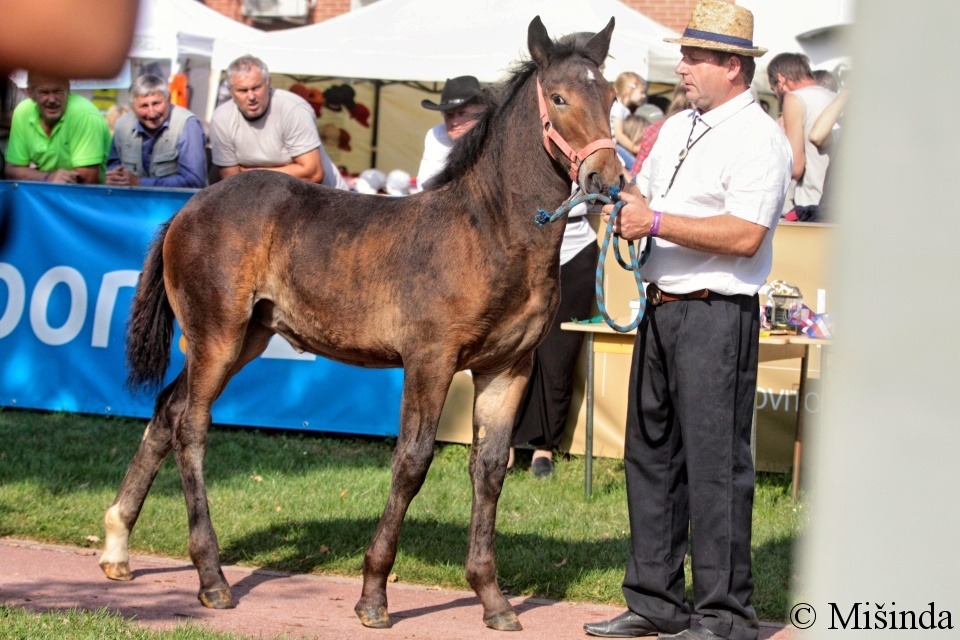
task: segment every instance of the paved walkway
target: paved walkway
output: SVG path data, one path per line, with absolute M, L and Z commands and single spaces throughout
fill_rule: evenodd
M 583 622 L 610 618 L 622 610 L 611 606 L 566 603 L 526 597 L 511 597 L 524 630 L 517 633 L 498 633 L 485 627 L 479 603 L 474 593 L 394 583 L 387 586 L 393 627 L 385 631 L 362 627 L 352 610 L 362 587 L 359 579 L 292 574 L 233 566 L 223 568 L 238 606 L 225 612 L 205 609 L 196 598 L 197 576 L 192 564 L 183 560 L 143 556 L 132 556 L 133 582 L 117 582 L 106 579 L 98 567 L 99 550 L 54 545 L 0 538 L 0 603 L 42 611 L 76 608 L 89 610 L 108 609 L 152 628 L 164 629 L 186 624 L 258 638 L 286 637 L 331 640 L 455 640 L 563 640 L 588 638 L 582 631 Z M 798 634 L 789 628 L 762 622 L 760 640 L 797 640 Z

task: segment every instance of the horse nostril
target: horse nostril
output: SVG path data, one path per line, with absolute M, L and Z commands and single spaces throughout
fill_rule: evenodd
M 589 193 L 601 193 L 603 190 L 603 182 L 599 172 L 595 171 L 588 173 L 586 183 Z

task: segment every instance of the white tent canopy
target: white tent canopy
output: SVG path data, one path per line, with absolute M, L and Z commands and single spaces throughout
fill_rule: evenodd
M 263 35 L 262 31 L 236 21 L 194 0 L 140 0 L 140 7 L 129 57 L 134 61 L 132 75 L 148 71 L 170 76 L 179 71 L 187 70 L 191 90 L 189 108 L 202 118 L 211 108 L 208 92 L 210 84 L 210 59 L 215 38 L 255 39 Z M 127 78 L 125 83 L 113 85 L 124 90 L 132 78 Z
M 632 34 L 643 34 L 648 48 L 648 69 L 645 78 L 652 82 L 671 84 L 676 83 L 677 79 L 674 69 L 680 59 L 679 45 L 664 42 L 663 38 L 676 37 L 680 35 L 642 13 L 628 7 L 620 0 L 591 0 L 591 6 L 600 16 L 613 15 L 616 19 L 615 39 L 617 30 L 625 30 Z
M 286 87 L 295 79 L 339 78 L 354 82 L 358 101 L 373 106 L 376 112 L 372 142 L 362 141 L 370 135 L 348 118 L 336 121 L 335 115 L 324 109 L 320 125 L 331 121 L 352 136 L 352 161 L 342 163 L 353 171 L 362 170 L 358 159 L 367 148 L 378 169 L 402 168 L 413 175 L 418 167 L 425 131 L 439 122 L 438 114 L 421 108 L 422 91 L 398 83 L 436 84 L 460 75 L 473 75 L 486 84 L 505 79 L 514 63 L 529 57 L 526 40 L 531 19 L 539 15 L 552 38 L 576 32 L 597 32 L 614 16 L 616 21 L 604 74 L 611 80 L 622 71 L 630 70 L 657 81 L 675 82 L 673 67 L 679 59 L 679 48 L 662 40 L 676 34 L 616 0 L 520 0 L 489 7 L 480 2 L 451 11 L 449 0 L 382 0 L 317 24 L 264 34 L 257 38 L 217 38 L 212 46 L 210 95 L 215 95 L 220 74 L 235 59 L 247 53 L 261 58 L 275 76 L 273 86 Z M 356 81 L 373 81 L 378 87 L 373 93 Z
M 225 37 L 215 40 L 211 68 L 222 71 L 235 58 L 248 53 L 262 58 L 273 71 L 295 75 L 318 75 L 344 78 L 436 82 L 462 75 L 472 75 L 486 83 L 502 79 L 512 63 L 527 56 L 527 27 L 538 14 L 552 37 L 583 31 L 600 31 L 612 15 L 617 16 L 608 65 L 608 77 L 626 69 L 657 76 L 664 75 L 660 61 L 674 52 L 671 67 L 680 56 L 676 48 L 661 41 L 674 33 L 615 0 L 527 0 L 497 4 L 495 8 L 451 9 L 449 0 L 382 0 L 318 24 L 266 34 L 256 40 Z M 648 52 L 655 52 L 658 68 L 649 68 Z M 673 81 L 672 70 L 668 70 L 668 81 Z
M 135 58 L 176 60 L 180 57 L 209 58 L 212 52 L 214 39 L 220 37 L 239 39 L 259 37 L 263 32 L 231 19 L 195 0 L 141 0 L 139 12 L 129 57 Z

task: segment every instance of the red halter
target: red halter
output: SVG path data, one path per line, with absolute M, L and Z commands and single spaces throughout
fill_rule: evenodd
M 599 150 L 604 148 L 615 149 L 615 144 L 612 138 L 605 138 L 597 140 L 587 145 L 578 152 L 575 152 L 562 136 L 555 128 L 550 120 L 539 77 L 537 77 L 537 94 L 541 121 L 543 125 L 543 141 L 548 154 L 554 157 L 551 150 L 550 141 L 553 141 L 570 162 L 569 174 L 573 183 L 577 182 L 580 167 L 587 157 Z

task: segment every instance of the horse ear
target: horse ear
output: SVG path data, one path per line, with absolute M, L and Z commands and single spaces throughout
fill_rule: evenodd
M 585 55 L 599 67 L 603 65 L 607 57 L 612 33 L 615 23 L 615 18 L 611 17 L 610 21 L 602 31 L 596 34 L 589 40 L 585 46 Z
M 547 66 L 549 59 L 554 47 L 553 43 L 548 34 L 546 29 L 539 16 L 536 16 L 529 25 L 528 30 L 528 47 L 532 58 L 538 67 L 543 68 Z

